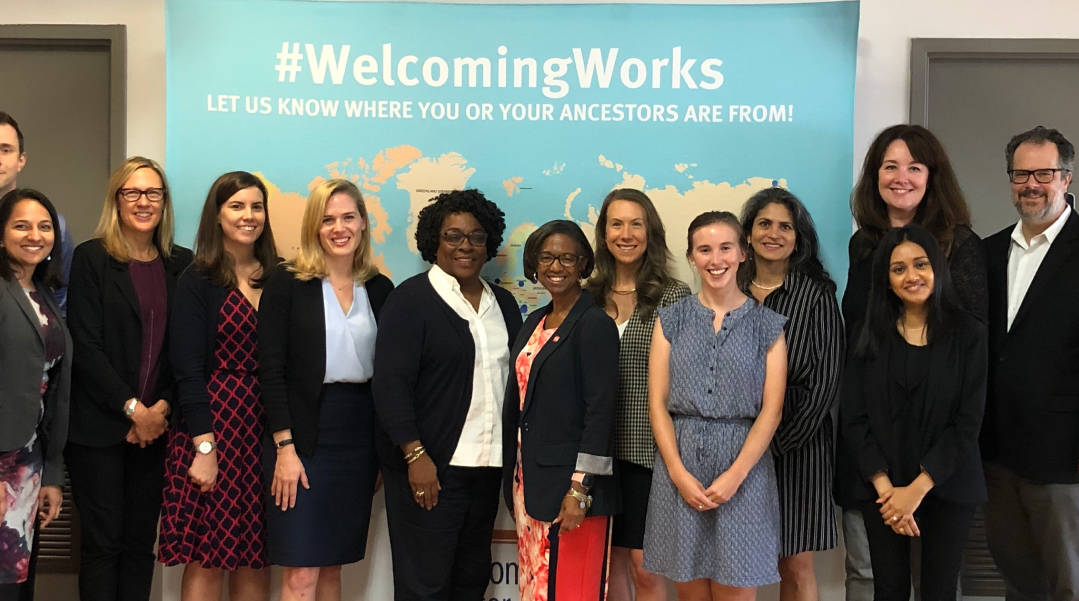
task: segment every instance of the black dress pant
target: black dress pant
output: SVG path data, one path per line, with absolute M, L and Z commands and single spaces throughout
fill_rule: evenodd
M 976 508 L 974 504 L 956 504 L 927 495 L 914 515 L 921 532 L 921 601 L 955 601 L 958 577 L 962 561 L 962 553 Z M 897 534 L 883 522 L 877 503 L 866 503 L 861 507 L 868 540 L 873 572 L 875 601 L 909 601 L 911 588 L 910 537 Z
M 153 444 L 144 448 L 128 443 L 99 448 L 69 443 L 65 451 L 74 500 L 80 515 L 81 539 L 81 562 L 79 576 L 80 601 L 147 601 L 150 595 L 155 561 L 154 549 L 162 497 L 165 439 L 163 435 Z
M 450 466 L 441 474 L 438 504 L 430 512 L 415 503 L 406 472 L 390 469 L 383 469 L 389 533 L 392 550 L 395 601 L 481 601 L 491 578 L 491 538 L 500 499 L 502 468 L 466 468 Z

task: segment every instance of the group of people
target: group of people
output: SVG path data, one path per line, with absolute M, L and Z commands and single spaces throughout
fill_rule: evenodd
M 96 236 L 74 249 L 65 316 L 53 293 L 62 285 L 61 218 L 46 195 L 13 182 L 26 157 L 15 120 L 0 112 L 0 516 L 0 599 L 16 599 L 31 567 L 33 533 L 58 515 L 65 463 L 82 524 L 79 588 L 83 600 L 140 600 L 149 596 L 154 560 L 184 567 L 181 598 L 267 599 L 269 563 L 283 566 L 281 599 L 341 599 L 341 566 L 364 558 L 374 491 L 384 486 L 396 600 L 479 600 L 489 583 L 492 532 L 501 499 L 516 523 L 522 601 L 666 600 L 669 581 L 682 601 L 754 599 L 756 587 L 779 581 L 783 601 L 818 599 L 812 554 L 838 544 L 834 501 L 843 507 L 848 599 L 908 599 L 911 583 L 910 540 L 921 538 L 920 591 L 923 600 L 955 600 L 964 543 L 977 506 L 985 502 L 991 549 L 1014 599 L 1074 599 L 1079 591 L 1079 396 L 1070 373 L 1079 358 L 1079 316 L 1067 304 L 1078 289 L 1079 220 L 1066 202 L 1075 149 L 1058 131 L 1039 127 L 1018 135 L 1006 146 L 1007 171 L 1020 222 L 983 242 L 974 234 L 961 189 L 940 143 L 923 127 L 899 124 L 873 141 L 850 203 L 859 229 L 851 238 L 848 283 L 840 310 L 808 210 L 790 190 L 769 187 L 748 198 L 740 216 L 712 210 L 695 217 L 687 232 L 685 253 L 700 291 L 674 278 L 664 225 L 651 199 L 636 189 L 615 189 L 602 201 L 592 242 L 574 221 L 550 220 L 527 237 L 522 258 L 525 276 L 546 288 L 551 301 L 524 318 L 513 293 L 482 278 L 483 267 L 502 248 L 505 220 L 498 206 L 475 189 L 441 193 L 417 214 L 415 246 L 430 268 L 394 286 L 373 261 L 368 213 L 360 190 L 346 179 L 321 180 L 306 199 L 296 257 L 281 261 L 270 226 L 267 188 L 257 176 L 237 170 L 218 177 L 206 195 L 193 252 L 173 242 L 173 202 L 163 168 L 149 158 L 131 157 L 110 177 Z

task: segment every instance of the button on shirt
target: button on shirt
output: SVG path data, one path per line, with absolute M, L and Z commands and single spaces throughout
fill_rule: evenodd
M 449 464 L 464 467 L 502 467 L 501 419 L 505 388 L 509 372 L 509 339 L 503 315 L 488 284 L 481 279 L 483 289 L 478 310 L 463 296 L 458 280 L 435 265 L 428 272 L 429 281 L 438 295 L 456 314 L 467 322 L 474 346 L 472 398 L 457 446 Z
M 1007 325 L 1009 332 L 1016 315 L 1042 262 L 1047 254 L 1052 243 L 1062 230 L 1073 210 L 1067 206 L 1060 216 L 1043 232 L 1031 238 L 1029 244 L 1024 236 L 1021 221 L 1016 224 L 1012 232 L 1008 263 L 1007 280 Z
M 322 279 L 322 288 L 324 304 L 326 347 L 326 366 L 324 383 L 361 383 L 370 380 L 374 371 L 373 360 L 377 328 L 365 286 L 358 284 L 353 285 L 353 302 L 347 313 L 343 311 L 332 286 L 328 279 Z

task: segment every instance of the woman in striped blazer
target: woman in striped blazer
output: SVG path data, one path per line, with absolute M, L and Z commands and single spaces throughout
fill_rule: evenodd
M 837 537 L 832 498 L 834 450 L 831 410 L 837 398 L 844 355 L 844 333 L 834 285 L 819 260 L 818 239 L 811 217 L 800 201 L 790 191 L 776 187 L 757 192 L 744 204 L 741 221 L 749 242 L 748 258 L 739 274 L 741 286 L 767 307 L 787 317 L 788 373 L 782 420 L 773 439 L 772 449 L 774 454 L 782 518 L 782 538 L 780 564 L 781 598 L 802 601 L 816 601 L 819 597 L 811 552 L 834 548 Z

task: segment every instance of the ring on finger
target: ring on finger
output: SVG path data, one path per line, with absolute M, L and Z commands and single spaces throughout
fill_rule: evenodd
M 414 493 L 416 497 L 423 497 L 425 493 L 425 491 L 423 490 L 418 490 Z

